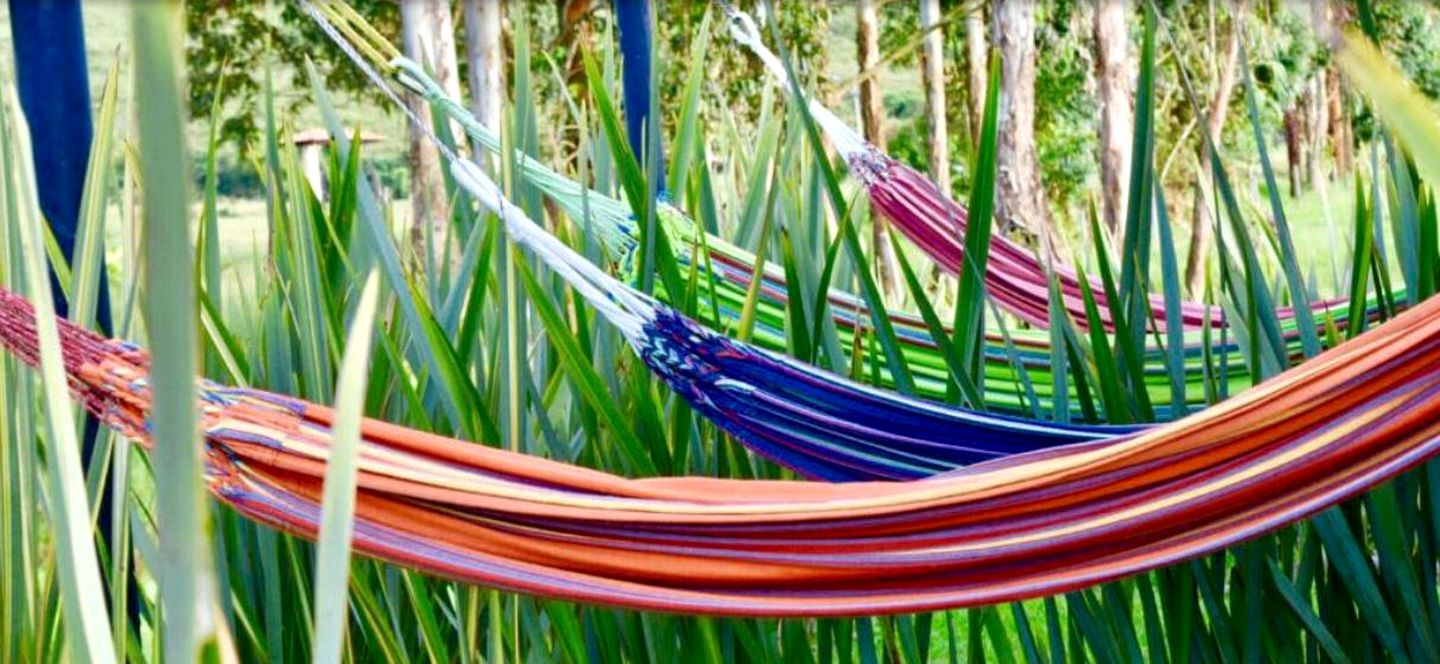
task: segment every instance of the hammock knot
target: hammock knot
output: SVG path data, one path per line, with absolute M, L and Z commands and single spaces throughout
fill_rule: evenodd
M 873 146 L 866 142 L 863 149 L 849 152 L 844 156 L 851 175 L 867 187 L 873 186 L 884 182 L 890 179 L 891 171 L 895 160 L 881 152 Z
M 713 360 L 736 351 L 726 340 L 699 326 L 667 307 L 659 307 L 653 320 L 646 326 L 643 340 L 636 347 L 643 361 L 676 391 L 688 399 L 709 402 L 706 390 L 724 380 L 726 376 Z

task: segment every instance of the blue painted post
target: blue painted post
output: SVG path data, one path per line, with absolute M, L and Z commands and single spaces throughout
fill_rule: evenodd
M 73 258 L 79 212 L 92 137 L 91 103 L 80 0 L 25 0 L 9 2 L 9 9 L 19 97 L 29 127 L 40 206 L 56 240 L 67 259 Z M 110 333 L 109 292 L 102 271 L 96 318 L 103 332 Z M 69 307 L 52 271 L 52 285 L 57 313 L 66 316 Z
M 663 156 L 664 152 L 658 120 L 652 122 L 650 116 L 652 105 L 652 40 L 653 26 L 650 0 L 613 0 L 622 60 L 622 78 L 628 138 L 634 155 L 643 162 L 651 155 L 661 155 L 656 163 L 647 165 L 656 181 L 656 191 L 665 191 Z M 648 151 L 645 144 L 647 140 L 653 142 Z

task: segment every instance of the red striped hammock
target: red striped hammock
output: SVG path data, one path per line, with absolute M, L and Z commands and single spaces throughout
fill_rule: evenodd
M 682 477 L 631 479 L 367 420 L 360 449 L 355 545 L 364 554 L 450 578 L 529 594 L 644 609 L 726 615 L 856 615 L 985 605 L 1074 590 L 1220 550 L 1322 511 L 1436 455 L 1440 443 L 1440 298 L 1432 300 L 1224 404 L 1135 437 L 1018 455 L 915 482 L 831 484 Z M 317 531 L 332 412 L 279 394 L 200 384 L 208 483 L 214 495 L 248 517 L 311 538 Z M 147 445 L 147 354 L 131 344 L 105 339 L 60 320 L 64 364 L 75 395 L 107 425 Z M 23 299 L 0 290 L 0 343 L 32 366 L 37 360 L 33 311 Z

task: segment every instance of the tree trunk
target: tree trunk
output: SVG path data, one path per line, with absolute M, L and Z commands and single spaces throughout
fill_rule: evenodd
M 942 192 L 950 192 L 950 175 L 949 146 L 946 117 L 943 39 L 943 29 L 938 28 L 932 29 L 940 19 L 941 14 L 939 0 L 920 0 L 920 29 L 928 31 L 923 40 L 920 58 L 924 91 L 927 123 L 929 129 L 928 160 L 931 178 Z
M 992 39 L 999 49 L 1001 61 L 997 161 L 996 217 L 1002 230 L 1021 228 L 1042 237 L 1055 238 L 1040 179 L 1034 132 L 1035 116 L 1036 49 L 1035 44 L 1035 4 L 1030 0 L 997 0 L 993 7 L 994 18 Z
M 943 29 L 936 27 L 941 15 L 939 0 L 919 0 L 920 29 L 925 32 L 922 42 L 919 60 L 924 91 L 925 115 L 928 132 L 927 150 L 929 171 L 931 179 L 939 190 L 946 195 L 950 195 L 951 184 L 944 69 Z M 930 282 L 933 286 L 932 295 L 937 298 L 943 297 L 944 287 L 948 280 L 944 279 L 939 266 L 934 265 L 930 274 Z M 958 219 L 953 233 L 959 234 Z
M 1312 176 L 1317 170 L 1315 149 L 1318 144 L 1316 137 L 1319 131 L 1317 124 L 1317 100 L 1314 86 L 1315 78 L 1304 81 L 1296 106 L 1299 117 L 1299 131 L 1301 158 L 1301 167 L 1300 178 L 1303 191 L 1313 186 Z
M 861 73 L 872 73 L 860 82 L 859 91 L 864 138 L 883 152 L 886 148 L 886 142 L 883 130 L 883 108 L 881 92 L 877 80 L 878 76 L 873 74 L 873 70 L 879 66 L 880 58 L 878 13 L 875 0 L 861 0 L 856 4 L 858 65 Z
M 505 91 L 501 27 L 503 10 L 498 0 L 465 0 L 466 46 L 471 111 L 482 124 L 497 132 L 501 129 L 503 103 L 505 98 Z M 485 161 L 477 150 L 477 161 L 483 165 Z
M 454 21 L 451 12 L 451 0 L 407 0 L 400 3 L 402 8 L 407 5 L 416 5 L 412 10 L 424 31 L 419 35 L 421 39 L 416 54 L 411 55 L 407 43 L 407 56 L 426 67 L 448 96 L 455 99 L 463 99 L 461 91 Z M 457 124 L 452 123 L 452 130 L 457 146 L 462 148 L 466 144 L 465 135 Z M 402 22 L 406 18 L 402 12 Z
M 1349 174 L 1353 166 L 1352 137 L 1351 122 L 1346 110 L 1339 68 L 1331 67 L 1326 70 L 1326 94 L 1328 107 L 1329 125 L 1328 129 L 1335 163 L 1334 175 L 1338 177 Z
M 459 98 L 458 68 L 456 61 L 452 21 L 447 0 L 412 0 L 400 3 L 404 51 L 408 57 L 428 68 L 449 95 Z M 437 251 L 443 251 L 445 233 L 450 218 L 449 203 L 445 188 L 440 155 L 423 131 L 409 123 L 409 163 L 411 171 L 412 243 L 418 258 L 426 256 L 426 227 L 434 230 Z M 409 95 L 407 101 L 416 115 L 429 125 L 431 114 L 424 100 L 416 95 Z
M 1213 215 L 1212 200 L 1205 185 L 1211 176 L 1210 159 L 1204 139 L 1199 147 L 1200 168 L 1197 174 L 1195 207 L 1191 223 L 1191 240 L 1187 255 L 1185 276 L 1187 288 L 1192 297 L 1199 297 L 1203 287 L 1212 229 Z M 1221 68 L 1215 92 L 1208 110 L 1206 132 L 1210 143 L 1219 146 L 1234 87 L 1239 59 L 1240 40 L 1242 36 L 1239 22 L 1245 19 L 1248 3 L 1241 3 L 1233 8 L 1230 33 L 1227 40 L 1224 63 Z
M 988 55 L 986 41 L 983 5 L 978 5 L 966 15 L 965 26 L 967 57 L 967 85 L 969 97 L 970 126 L 972 139 L 978 142 L 983 122 L 986 91 L 988 80 Z
M 1103 197 L 1103 219 L 1114 237 L 1119 238 L 1126 215 L 1131 143 L 1133 131 L 1133 113 L 1130 85 L 1132 75 L 1127 46 L 1126 15 L 1130 8 L 1127 0 L 1100 0 L 1094 8 L 1093 16 L 1096 51 L 1096 79 L 1100 109 L 1100 160 Z
M 887 148 L 883 125 L 883 105 L 877 76 L 872 71 L 880 65 L 879 26 L 876 0 L 861 0 L 856 4 L 858 65 L 861 72 L 872 74 L 861 81 L 859 92 L 864 138 L 883 152 Z M 899 292 L 893 248 L 889 240 L 889 222 L 883 215 L 871 214 L 873 252 L 878 282 L 887 300 L 893 301 Z
M 455 38 L 456 34 L 450 0 L 428 0 L 428 6 L 435 37 L 435 51 L 428 64 L 435 73 L 436 79 L 441 83 L 447 94 L 457 99 L 462 100 Z M 458 134 L 457 141 L 464 135 Z
M 1302 155 L 1301 142 L 1300 114 L 1297 106 L 1293 106 L 1284 112 L 1283 119 L 1284 134 L 1288 159 L 1287 169 L 1289 181 L 1290 194 L 1292 198 L 1298 197 L 1300 192 L 1300 179 Z
M 1320 160 L 1325 152 L 1323 144 L 1328 138 L 1333 165 L 1330 175 L 1332 180 L 1349 173 L 1352 167 L 1352 138 L 1349 119 L 1346 112 L 1340 74 L 1337 68 L 1332 65 L 1319 71 L 1305 89 L 1310 99 L 1313 123 L 1309 128 L 1307 146 L 1312 150 L 1311 159 Z M 1350 3 L 1333 0 L 1318 0 L 1308 4 L 1311 27 L 1322 43 L 1338 36 L 1351 19 Z M 1313 186 L 1319 183 L 1313 181 L 1323 173 L 1318 164 L 1309 171 Z
M 1325 76 L 1324 71 L 1317 71 L 1309 83 L 1308 100 L 1308 107 L 1310 111 L 1310 117 L 1307 125 L 1309 133 L 1307 143 L 1308 185 L 1313 188 L 1318 185 L 1323 175 L 1323 159 L 1325 143 L 1330 122 L 1328 117 L 1329 107 L 1326 97 Z

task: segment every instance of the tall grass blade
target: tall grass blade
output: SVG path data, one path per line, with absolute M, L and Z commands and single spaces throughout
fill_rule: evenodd
M 898 392 L 906 394 L 914 393 L 913 379 L 902 356 L 893 326 L 885 312 L 884 300 L 870 270 L 866 265 L 864 253 L 853 225 L 842 223 L 842 242 L 849 256 L 857 265 L 856 275 L 861 285 L 861 291 L 888 368 Z M 817 125 L 802 100 L 806 97 L 798 86 L 798 81 L 787 50 L 778 38 L 778 30 L 772 21 L 769 25 L 772 36 L 776 37 L 777 47 L 782 61 L 786 67 L 791 88 L 789 97 L 803 119 L 802 123 L 817 166 L 820 170 L 835 217 L 842 220 L 848 218 L 850 206 L 840 187 L 838 178 L 827 155 Z
M 1434 188 L 1422 187 L 1420 193 L 1420 215 L 1419 240 L 1416 249 L 1418 256 L 1418 270 L 1417 285 L 1414 291 L 1417 297 L 1421 299 L 1427 298 L 1435 294 L 1440 283 L 1440 215 L 1437 211 Z
M 1110 364 L 1114 367 L 1117 395 L 1127 393 L 1134 398 L 1116 402 L 1115 407 L 1132 411 L 1130 417 L 1143 421 L 1152 421 L 1154 417 L 1147 390 L 1144 388 L 1143 335 L 1138 345 L 1131 324 L 1143 331 L 1147 320 L 1129 321 L 1126 307 L 1111 308 L 1114 325 L 1112 360 Z M 1089 206 L 1088 215 L 1092 237 L 1096 238 L 1097 268 L 1106 302 L 1123 302 L 1116 282 L 1110 257 L 1094 203 Z M 1103 320 L 1100 315 L 1098 308 L 1094 311 L 1086 310 L 1093 343 L 1105 345 Z M 1126 246 L 1135 242 L 1127 238 Z M 1136 236 L 1149 231 L 1137 231 Z M 1133 247 L 1127 251 L 1137 252 Z M 1149 227 L 1142 224 L 1141 229 Z
M 1326 553 L 1359 607 L 1365 623 L 1380 640 L 1393 656 L 1402 657 L 1405 650 L 1404 641 L 1386 604 L 1374 576 L 1370 560 L 1355 537 L 1342 512 L 1342 507 L 1328 509 L 1312 520 L 1325 546 Z
M 1000 54 L 992 49 L 980 138 L 972 169 L 974 176 L 969 199 L 969 217 L 964 250 L 964 269 L 959 279 L 953 329 L 959 340 L 953 347 L 958 354 L 959 363 L 979 392 L 984 389 L 981 359 L 984 343 L 985 276 L 994 216 L 997 171 L 1000 71 Z
M 1180 275 L 1172 228 L 1163 187 L 1155 187 L 1154 191 L 1162 274 L 1162 289 L 1165 305 L 1165 360 L 1171 386 L 1171 418 L 1181 417 L 1187 413 L 1186 366 L 1185 336 L 1181 314 L 1181 303 L 1182 299 Z
M 1153 5 L 1145 5 L 1136 95 L 1135 124 L 1131 152 L 1131 170 L 1121 255 L 1120 300 L 1109 300 L 1116 311 L 1116 334 L 1128 336 L 1128 343 L 1116 345 L 1119 351 L 1127 355 L 1124 359 L 1130 363 L 1143 362 L 1141 358 L 1127 356 L 1142 353 L 1147 322 L 1150 312 L 1148 288 L 1153 197 L 1155 128 L 1154 120 L 1155 31 L 1156 17 Z M 1138 392 L 1144 389 L 1143 382 L 1132 386 Z M 1118 315 L 1122 306 L 1125 315 Z
M 19 660 L 30 656 L 25 649 L 33 647 L 35 641 L 37 582 L 43 559 L 37 542 L 36 496 L 37 464 L 34 460 L 35 446 L 28 444 L 6 444 L 0 450 L 0 618 L 0 659 Z M 0 234 L 0 276 L 11 290 L 24 291 L 21 228 L 19 223 L 7 223 Z M 31 404 L 31 380 L 21 378 L 23 369 L 11 358 L 0 359 L 0 404 Z M 8 408 L 0 416 L 0 435 L 7 441 L 25 441 L 35 439 L 29 408 Z M 11 114 L 4 106 L 0 111 L 0 156 L 7 165 L 18 159 L 28 159 L 28 153 L 17 151 L 14 145 Z M 11 219 L 19 218 L 17 168 L 6 168 L 0 177 L 4 214 Z
M 134 7 L 132 27 L 139 87 L 139 146 L 143 172 L 145 320 L 150 346 L 159 350 L 152 359 L 150 379 L 154 405 L 151 412 L 160 557 L 159 577 L 165 628 L 162 634 L 166 661 L 191 661 L 215 646 L 214 586 L 195 402 L 197 346 L 194 279 L 191 241 L 187 162 L 180 97 L 183 33 L 183 7 L 172 3 L 145 3 Z
M 1370 206 L 1377 204 L 1365 196 L 1363 182 L 1357 176 L 1355 190 L 1354 246 L 1351 266 L 1349 292 L 1349 306 L 1347 315 L 1346 338 L 1352 338 L 1365 330 L 1367 325 L 1365 306 L 1367 298 L 1371 262 L 1373 254 L 1374 226 L 1370 221 Z
M 677 128 L 677 137 L 673 144 L 669 174 L 666 181 L 673 192 L 683 196 L 688 190 L 688 179 L 694 160 L 704 157 L 704 144 L 700 126 L 700 95 L 707 73 L 705 66 L 713 32 L 710 28 L 713 15 L 707 10 L 696 32 L 698 38 L 689 47 L 689 69 L 681 98 L 681 113 Z M 654 113 L 650 117 L 660 117 Z
M 638 255 L 635 268 L 641 291 L 648 293 L 653 290 L 654 276 L 658 271 L 663 288 L 679 297 L 684 292 L 683 281 L 675 267 L 677 263 L 667 241 L 654 216 L 655 199 L 641 163 L 629 149 L 623 133 L 618 113 L 605 85 L 599 66 L 587 51 L 584 55 L 584 63 L 598 115 L 612 154 L 616 159 L 620 180 L 635 219 L 641 220 Z
M 956 385 L 966 404 L 973 408 L 984 409 L 983 397 L 972 379 L 971 371 L 961 359 L 960 355 L 955 349 L 951 338 L 928 299 L 923 285 L 905 256 L 899 239 L 892 234 L 890 238 L 896 259 L 905 283 L 915 302 L 931 336 L 946 363 L 949 373 L 949 377 Z
M 379 276 L 373 271 L 365 281 L 346 339 L 346 347 L 340 364 L 335 399 L 335 417 L 332 429 L 331 453 L 325 471 L 321 519 L 316 552 L 314 650 L 312 661 L 318 664 L 338 664 L 342 658 L 347 620 L 348 586 L 352 535 L 354 528 L 356 477 L 361 420 L 364 415 L 371 342 L 379 296 Z
M 223 299 L 220 262 L 219 212 L 218 208 L 219 184 L 218 156 L 220 147 L 219 140 L 224 85 L 225 81 L 223 64 L 217 87 L 210 111 L 207 145 L 204 162 L 204 180 L 197 252 L 200 289 L 223 312 Z
M 356 197 L 364 242 L 376 259 L 386 283 L 397 297 L 403 317 L 412 334 L 427 341 L 411 346 L 443 388 L 438 391 L 445 410 L 458 430 L 466 437 L 477 439 L 483 436 L 490 440 L 496 440 L 500 437 L 493 423 L 479 406 L 482 402 L 479 391 L 459 363 L 454 350 L 423 299 L 417 296 L 406 275 L 378 197 L 366 178 L 359 178 Z M 319 82 L 324 80 L 307 61 L 307 71 L 314 96 L 338 149 L 343 153 L 350 149 L 340 120 Z
M 1329 658 L 1340 664 L 1347 664 L 1351 661 L 1339 642 L 1311 607 L 1308 598 L 1302 595 L 1289 578 L 1273 560 L 1267 558 L 1266 563 L 1271 573 L 1271 577 L 1285 602 L 1293 609 L 1297 617 Z
M 1387 169 L 1389 173 L 1389 198 L 1391 202 L 1391 217 L 1402 276 L 1407 287 L 1405 294 L 1407 305 L 1416 304 L 1416 293 L 1419 282 L 1419 251 L 1404 249 L 1408 247 L 1418 247 L 1420 240 L 1419 204 L 1416 190 L 1418 183 L 1414 175 L 1409 156 L 1398 148 L 1386 132 L 1381 138 L 1385 149 Z
M 21 248 L 25 279 L 36 316 L 45 425 L 47 481 L 45 501 L 55 550 L 57 575 L 70 655 L 81 661 L 116 662 L 116 655 L 109 631 L 109 620 L 104 603 L 94 600 L 106 596 L 90 525 L 90 515 L 79 446 L 58 333 L 48 271 L 44 262 L 42 228 L 33 178 L 23 171 L 12 191 L 19 214 Z M 11 89 L 5 99 L 4 113 L 14 120 L 15 138 L 24 155 L 30 154 L 23 126 L 19 124 L 18 103 Z M 8 156 L 13 168 L 24 169 L 25 160 Z
M 1275 178 L 1261 124 L 1256 93 L 1248 61 L 1248 53 L 1242 44 L 1240 48 L 1240 66 L 1245 93 L 1246 105 L 1267 190 L 1274 225 L 1281 253 L 1282 265 L 1304 353 L 1307 358 L 1319 354 L 1321 347 L 1308 295 L 1304 285 L 1304 278 L 1298 261 L 1289 223 L 1280 200 L 1280 190 Z
M 78 222 L 79 231 L 73 261 L 69 319 L 86 326 L 96 319 L 98 304 L 101 298 L 100 287 L 104 283 L 104 241 L 105 221 L 112 179 L 114 132 L 118 106 L 119 64 L 118 59 L 108 71 L 102 91 L 82 196 Z
M 558 351 L 561 366 L 574 383 L 573 387 L 587 404 L 599 412 L 618 440 L 622 456 L 627 460 L 631 472 L 646 475 L 656 475 L 658 470 L 644 449 L 643 444 L 620 407 L 604 387 L 603 381 L 574 339 L 566 334 L 568 328 L 559 311 L 546 298 L 541 286 L 527 264 L 517 263 L 518 275 L 525 289 L 529 293 L 542 324 Z

